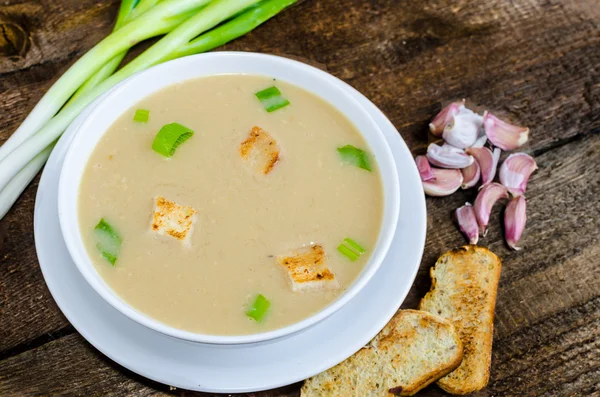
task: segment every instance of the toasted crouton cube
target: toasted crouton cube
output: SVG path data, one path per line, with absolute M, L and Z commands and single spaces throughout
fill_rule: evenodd
M 290 282 L 293 291 L 309 291 L 333 289 L 339 288 L 339 284 L 334 275 L 329 269 L 326 264 L 326 257 L 324 249 L 321 245 L 316 244 L 304 247 L 286 255 L 278 256 L 277 261 L 287 272 Z
M 192 207 L 180 205 L 161 196 L 156 196 L 151 227 L 158 235 L 168 235 L 180 241 L 185 245 L 189 245 L 194 228 L 196 219 L 196 212 Z
M 268 133 L 258 126 L 252 127 L 252 129 L 247 139 L 241 143 L 240 148 L 241 157 L 248 163 L 251 168 L 265 175 L 272 171 L 280 156 L 280 149 L 276 142 Z

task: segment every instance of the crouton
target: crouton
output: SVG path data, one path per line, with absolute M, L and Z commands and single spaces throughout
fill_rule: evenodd
M 331 289 L 335 289 L 339 288 L 339 284 L 334 275 L 326 265 L 326 256 L 322 245 L 314 244 L 296 250 L 287 255 L 278 256 L 277 261 L 286 271 L 293 291 L 310 291 Z
M 185 245 L 189 245 L 194 228 L 196 219 L 196 212 L 192 207 L 180 205 L 161 196 L 155 198 L 153 217 L 151 225 L 152 230 L 161 236 L 166 234 L 180 241 Z
M 456 330 L 450 322 L 442 318 L 423 311 L 409 310 L 400 310 L 370 344 L 345 361 L 330 369 L 307 380 L 301 389 L 301 397 L 387 397 L 396 394 L 403 396 L 412 396 L 420 390 L 457 367 L 461 362 L 463 353 L 461 341 Z
M 272 171 L 280 156 L 280 149 L 276 142 L 268 133 L 258 126 L 252 128 L 247 139 L 240 144 L 240 155 L 249 165 L 254 170 L 265 175 Z
M 486 386 L 489 378 L 492 354 L 493 326 L 495 304 L 501 269 L 501 260 L 487 248 L 470 245 L 443 254 L 431 270 L 432 285 L 430 290 L 421 301 L 420 309 L 440 316 L 452 322 L 458 332 L 464 346 L 464 357 L 461 366 L 436 382 L 447 393 L 463 395 L 478 391 Z

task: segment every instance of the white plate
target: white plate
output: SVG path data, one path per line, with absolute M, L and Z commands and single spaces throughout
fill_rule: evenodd
M 401 189 L 401 203 L 399 222 L 391 249 L 379 270 L 359 295 L 330 317 L 298 334 L 266 343 L 241 346 L 218 346 L 187 342 L 159 334 L 127 318 L 103 300 L 85 281 L 70 257 L 61 236 L 57 207 L 58 179 L 64 156 L 77 125 L 81 122 L 87 110 L 73 123 L 60 140 L 48 161 L 39 184 L 35 207 L 34 228 L 36 248 L 41 269 L 49 289 L 60 309 L 81 335 L 105 355 L 121 365 L 147 378 L 179 388 L 199 391 L 227 393 L 256 391 L 274 388 L 297 382 L 327 369 L 346 359 L 374 337 L 390 319 L 406 297 L 417 273 L 424 247 L 426 226 L 425 200 L 419 177 L 410 152 L 391 122 L 367 99 L 348 85 L 340 83 L 362 103 L 382 129 L 394 154 L 399 173 Z M 322 335 L 336 336 L 327 338 Z

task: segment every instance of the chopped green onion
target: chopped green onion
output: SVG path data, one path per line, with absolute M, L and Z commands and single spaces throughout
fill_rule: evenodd
M 247 310 L 246 315 L 258 322 L 261 322 L 270 307 L 271 303 L 266 297 L 259 293 L 256 297 L 250 308 Z
M 288 100 L 282 96 L 280 91 L 276 86 L 272 86 L 266 89 L 255 93 L 256 97 L 261 101 L 267 112 L 272 112 L 276 110 L 284 107 L 290 104 Z
M 351 164 L 368 171 L 371 171 L 370 161 L 367 153 L 361 149 L 355 147 L 351 145 L 347 145 L 336 149 L 338 152 L 342 160 L 346 163 Z
M 152 149 L 156 152 L 166 157 L 171 157 L 174 153 L 178 146 L 193 136 L 194 132 L 190 129 L 178 123 L 171 123 L 163 126 L 157 134 L 152 145 Z
M 364 248 L 354 240 L 350 238 L 345 238 L 342 243 L 337 248 L 338 251 L 352 261 L 357 260 L 362 254 L 366 252 L 365 248 Z
M 122 241 L 120 235 L 115 231 L 111 225 L 102 218 L 96 226 L 94 230 L 97 243 L 96 245 L 102 256 L 110 262 L 114 266 L 120 250 L 121 242 Z
M 356 253 L 349 248 L 345 245 L 344 244 L 340 244 L 337 248 L 338 251 L 352 261 L 356 261 L 359 257 L 359 254 Z
M 145 109 L 137 109 L 134 116 L 134 121 L 142 123 L 147 123 L 149 119 L 149 115 L 150 111 Z
M 345 238 L 344 241 L 346 244 L 356 252 L 360 254 L 364 253 L 367 251 L 362 246 L 352 239 L 350 238 Z

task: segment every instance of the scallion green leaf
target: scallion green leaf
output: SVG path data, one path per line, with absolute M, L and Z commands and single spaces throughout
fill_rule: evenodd
M 344 244 L 340 244 L 337 248 L 338 251 L 352 261 L 356 261 L 359 257 L 359 254 L 356 253 L 349 248 L 345 245 Z
M 342 147 L 336 148 L 342 160 L 346 163 L 351 164 L 368 171 L 372 171 L 371 170 L 369 155 L 364 151 L 351 145 L 346 145 Z
M 134 121 L 142 123 L 147 123 L 149 119 L 149 115 L 150 111 L 145 109 L 137 109 L 134 115 Z
M 103 217 L 95 227 L 94 231 L 97 244 L 96 245 L 102 256 L 110 262 L 114 266 L 120 250 L 122 240 L 120 236 L 109 223 L 108 224 Z
M 172 157 L 178 146 L 193 136 L 194 132 L 190 129 L 178 123 L 170 123 L 163 126 L 157 134 L 152 145 L 152 149 L 156 152 L 166 157 Z
M 266 314 L 271 305 L 270 301 L 266 297 L 259 293 L 256 297 L 250 308 L 246 311 L 246 315 L 258 322 L 261 322 Z
M 271 87 L 255 93 L 255 95 L 261 102 L 265 108 L 267 112 L 272 112 L 276 110 L 284 107 L 290 104 L 288 100 L 282 96 L 280 91 L 276 86 L 271 86 Z

